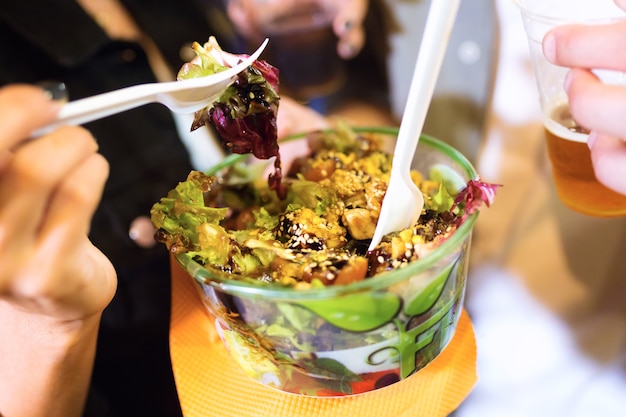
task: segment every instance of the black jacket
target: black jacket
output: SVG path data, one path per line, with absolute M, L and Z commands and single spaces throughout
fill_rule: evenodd
M 167 250 L 160 244 L 148 249 L 137 246 L 128 236 L 129 224 L 138 216 L 149 216 L 150 207 L 180 180 L 184 179 L 191 168 L 186 150 L 179 140 L 169 110 L 159 104 L 152 104 L 85 125 L 98 139 L 101 151 L 112 167 L 102 202 L 93 220 L 90 238 L 113 261 L 119 276 L 118 292 L 103 316 L 86 416 L 181 416 L 170 363 L 168 339 L 170 305 L 170 276 Z M 67 85 L 71 100 L 139 83 L 152 82 L 154 78 L 143 50 L 135 43 L 112 41 L 73 0 L 43 0 L 39 1 L 3 0 L 0 6 L 0 85 L 19 82 L 33 83 L 45 80 L 63 81 Z M 151 36 L 175 71 L 183 62 L 179 55 L 181 48 L 193 41 L 205 42 L 214 33 L 211 20 L 219 15 L 208 10 L 207 1 L 198 4 L 193 0 L 121 0 L 141 28 Z M 217 37 L 222 46 L 228 45 L 227 40 Z

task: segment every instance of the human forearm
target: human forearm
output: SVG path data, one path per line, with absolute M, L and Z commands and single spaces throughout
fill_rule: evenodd
M 0 301 L 0 315 L 3 319 L 0 323 L 0 417 L 34 417 L 38 416 L 55 417 L 72 417 L 81 415 L 90 381 L 95 351 L 99 321 L 99 315 L 85 320 L 61 323 L 49 318 L 26 313 L 15 309 L 4 301 Z
M 110 261 L 87 239 L 92 217 L 98 205 L 108 174 L 108 163 L 98 152 L 98 144 L 89 132 L 78 126 L 66 126 L 33 140 L 23 140 L 54 119 L 60 108 L 60 104 L 51 102 L 43 90 L 33 86 L 13 85 L 0 88 L 0 185 L 0 416 L 5 417 L 51 416 L 72 417 L 81 415 L 92 372 L 100 315 L 112 299 L 117 283 L 116 273 Z

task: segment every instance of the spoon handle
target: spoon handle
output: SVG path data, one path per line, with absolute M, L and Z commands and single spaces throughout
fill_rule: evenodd
M 175 113 L 185 113 L 189 114 L 201 109 L 217 99 L 226 88 L 234 82 L 234 77 L 254 62 L 260 56 L 268 42 L 266 38 L 259 48 L 250 56 L 229 68 L 207 76 L 177 81 L 148 83 L 131 86 L 69 102 L 63 105 L 55 121 L 33 132 L 30 137 L 37 137 L 47 133 L 63 125 L 79 125 L 141 106 L 149 103 L 156 102 L 163 104 Z
M 45 131 L 49 131 L 62 125 L 78 125 L 128 110 L 151 102 L 156 101 L 155 89 L 159 84 L 153 83 L 132 86 L 69 102 L 62 107 L 55 123 L 50 124 Z M 43 129 L 35 133 L 37 135 L 44 133 Z
M 428 14 L 424 31 L 413 75 L 407 100 L 398 135 L 398 142 L 395 149 L 393 161 L 394 170 L 400 174 L 410 167 L 431 101 L 438 76 L 458 10 L 460 0 L 432 0 Z

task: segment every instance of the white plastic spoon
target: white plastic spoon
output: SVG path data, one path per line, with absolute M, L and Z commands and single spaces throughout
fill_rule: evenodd
M 236 76 L 254 62 L 263 51 L 268 42 L 267 38 L 258 49 L 245 60 L 233 67 L 209 76 L 178 81 L 142 84 L 129 87 L 69 102 L 62 107 L 55 121 L 33 133 L 32 137 L 37 137 L 63 125 L 78 125 L 115 114 L 153 102 L 158 102 L 166 106 L 175 113 L 192 113 L 199 110 L 217 100 L 220 96 L 234 81 Z
M 418 221 L 424 202 L 423 195 L 411 179 L 410 174 L 411 165 L 432 97 L 438 76 L 458 10 L 460 0 L 432 0 L 430 6 L 405 108 L 402 119 L 394 152 L 389 184 L 382 204 L 381 211 L 369 250 L 373 250 L 386 234 L 408 228 Z

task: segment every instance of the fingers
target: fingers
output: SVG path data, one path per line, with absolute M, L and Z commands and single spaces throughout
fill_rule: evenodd
M 81 161 L 79 165 L 63 179 L 54 190 L 47 208 L 45 218 L 40 227 L 40 234 L 43 239 L 47 239 L 57 230 L 63 230 L 64 241 L 58 242 L 69 246 L 75 241 L 88 234 L 92 217 L 100 201 L 105 183 L 109 173 L 109 165 L 105 158 L 99 154 L 93 153 Z M 67 249 L 60 244 L 56 246 L 61 250 Z
M 261 35 L 257 33 L 256 23 L 251 20 L 251 16 L 247 9 L 247 3 L 241 0 L 230 0 L 226 2 L 226 11 L 229 19 L 234 25 L 238 33 L 250 40 L 255 40 L 261 37 Z
M 58 317 L 80 311 L 79 315 L 90 315 L 102 310 L 112 298 L 116 284 L 115 273 L 110 263 L 87 239 L 87 235 L 92 216 L 98 206 L 109 171 L 109 164 L 101 155 L 94 153 L 87 157 L 69 174 L 59 183 L 53 194 L 37 240 L 34 257 L 38 262 L 29 264 L 36 269 L 22 274 L 21 292 L 32 296 L 39 295 L 54 301 L 64 301 L 60 304 L 67 312 L 44 312 Z M 46 275 L 43 271 L 51 272 Z
M 566 78 L 565 87 L 569 97 L 570 110 L 574 119 L 581 125 L 590 130 L 598 131 L 604 134 L 619 137 L 626 137 L 626 126 L 624 122 L 626 118 L 626 86 L 605 85 L 588 70 L 572 69 Z
M 286 96 L 282 96 L 277 117 L 278 136 L 279 140 L 284 138 L 289 135 L 309 131 L 327 128 L 329 124 L 326 118 L 322 115 L 309 107 L 305 106 Z
M 598 134 L 593 133 L 589 144 L 591 152 L 591 156 L 596 178 L 602 183 L 613 190 L 622 194 L 626 194 L 626 154 L 626 142 L 620 139 L 611 136 Z
M 626 12 L 626 0 L 614 0 L 614 3 L 623 10 L 625 10 Z
M 30 136 L 31 132 L 47 123 L 52 121 L 59 110 L 61 105 L 60 103 L 50 100 L 44 91 L 38 87 L 26 85 L 16 85 L 0 88 L 0 126 L 2 126 L 2 132 L 0 132 L 0 152 L 10 148 L 22 140 Z
M 365 33 L 363 24 L 369 4 L 367 0 L 344 0 L 338 7 L 337 13 L 333 21 L 333 29 L 339 40 L 337 47 L 337 52 L 342 58 L 347 59 L 354 57 L 360 52 L 365 42 Z
M 84 129 L 77 127 L 62 128 L 50 135 L 27 142 L 17 148 L 4 165 L 0 179 L 0 257 L 2 265 L 0 269 L 0 288 L 11 280 L 14 271 L 29 262 L 41 229 L 46 223 L 46 216 L 54 201 L 55 193 L 65 189 L 63 184 L 83 162 L 96 152 L 97 146 L 92 136 Z
M 16 150 L 9 164 L 3 168 L 2 182 L 0 184 L 0 220 L 9 224 L 17 225 L 32 224 L 32 219 L 41 216 L 43 210 L 48 203 L 48 198 L 62 180 L 87 157 L 97 151 L 98 147 L 90 133 L 83 129 L 73 127 L 60 129 L 46 137 L 25 143 Z
M 22 85 L 0 88 L 0 228 L 0 295 L 7 296 L 9 302 L 27 310 L 65 319 L 79 319 L 101 312 L 112 298 L 116 283 L 115 271 L 107 258 L 88 241 L 87 234 L 92 216 L 99 202 L 108 173 L 108 163 L 97 152 L 97 143 L 88 131 L 79 127 L 65 127 L 35 140 L 24 141 L 34 130 L 53 120 L 61 105 L 48 99 L 43 91 L 36 87 Z
M 543 53 L 549 61 L 557 65 L 571 67 L 622 70 L 626 70 L 626 19 L 615 23 L 604 25 L 568 25 L 555 28 L 546 34 L 543 41 Z M 626 0 L 622 0 L 626 4 Z
M 626 128 L 623 122 L 626 118 L 626 86 L 604 84 L 589 69 L 604 69 L 620 71 L 626 71 L 626 19 L 615 23 L 603 25 L 570 25 L 558 27 L 550 31 L 543 39 L 543 53 L 549 61 L 557 65 L 573 68 L 568 74 L 565 85 L 569 100 L 572 116 L 578 123 L 592 131 L 588 142 L 595 173 L 598 180 L 615 191 L 626 194 L 626 142 L 620 138 L 626 138 Z M 626 11 L 626 0 L 615 0 L 615 4 Z
M 340 57 L 344 59 L 348 59 L 352 58 L 358 54 L 364 46 L 365 40 L 365 32 L 363 26 L 358 26 L 347 31 L 344 35 L 340 37 L 337 46 L 337 52 Z

